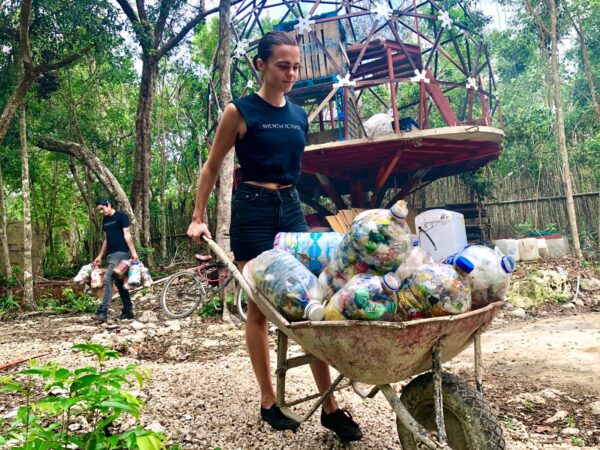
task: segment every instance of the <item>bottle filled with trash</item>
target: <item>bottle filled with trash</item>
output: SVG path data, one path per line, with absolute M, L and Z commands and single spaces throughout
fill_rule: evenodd
M 347 233 L 342 239 L 328 266 L 319 278 L 323 287 L 333 293 L 345 285 L 347 281 L 355 275 L 361 273 L 368 273 L 380 275 L 395 271 L 406 258 L 412 249 L 412 238 L 406 220 L 408 209 L 405 201 L 398 201 L 389 209 L 376 209 L 364 211 L 355 217 Z
M 129 269 L 128 274 L 128 286 L 131 288 L 135 288 L 141 286 L 141 275 L 142 265 L 140 261 L 133 261 Z
M 94 265 L 94 267 L 90 274 L 90 288 L 93 289 L 97 289 L 101 288 L 103 284 L 104 272 L 99 266 Z
M 442 264 L 424 264 L 417 268 L 409 278 L 405 280 L 399 293 L 399 307 L 403 309 L 409 319 L 443 316 L 453 314 L 459 314 L 467 312 L 471 309 L 471 290 L 467 273 L 474 268 L 466 259 L 460 258 L 456 265 Z
M 457 255 L 453 255 L 446 260 L 447 263 L 454 264 L 461 259 L 467 259 L 473 268 L 469 273 L 469 279 L 472 295 L 473 308 L 478 308 L 483 307 L 492 302 L 504 300 L 509 289 L 511 276 L 516 268 L 516 264 L 513 258 L 509 256 L 505 256 L 498 247 L 492 248 L 480 245 L 473 245 L 466 248 Z
M 318 276 L 327 265 L 342 240 L 343 234 L 336 232 L 307 232 L 303 233 L 299 232 L 281 232 L 276 235 L 274 242 L 274 248 L 279 248 L 286 251 L 294 256 L 314 274 Z
M 124 278 L 128 273 L 129 270 L 131 266 L 131 262 L 129 259 L 125 259 L 120 261 L 119 262 L 115 267 L 113 270 L 113 275 L 120 279 Z
M 94 263 L 90 263 L 83 266 L 82 266 L 77 274 L 73 279 L 74 282 L 83 284 L 89 281 L 90 280 L 90 276 L 95 267 Z
M 243 272 L 246 279 L 251 281 L 254 287 L 273 304 L 284 317 L 291 321 L 307 320 L 316 321 L 323 319 L 324 310 L 323 303 L 324 296 L 316 276 L 312 273 L 299 261 L 289 253 L 281 249 L 273 249 L 264 252 L 246 264 Z
M 395 321 L 402 320 L 397 314 L 397 302 L 396 295 L 401 285 L 392 272 L 381 276 L 366 274 L 358 274 L 352 277 L 327 303 L 325 307 L 325 320 L 364 320 Z

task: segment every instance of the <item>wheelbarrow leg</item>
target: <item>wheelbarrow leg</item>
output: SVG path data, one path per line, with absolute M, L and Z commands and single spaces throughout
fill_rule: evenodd
M 276 403 L 280 408 L 286 406 L 285 399 L 285 387 L 287 367 L 288 336 L 284 333 L 278 330 L 277 331 L 277 364 L 276 373 L 277 377 L 276 384 Z
M 479 328 L 475 333 L 473 338 L 474 342 L 474 359 L 475 371 L 476 387 L 478 391 L 483 395 L 484 394 L 483 389 L 482 370 L 483 372 L 481 357 L 481 335 L 483 331 L 483 328 Z
M 436 419 L 436 423 L 438 439 L 441 442 L 447 442 L 447 436 L 445 427 L 443 407 L 442 376 L 441 353 L 444 340 L 442 337 L 434 346 L 432 352 L 433 371 L 434 391 L 434 404 Z
M 446 443 L 437 441 L 436 439 L 432 438 L 430 433 L 413 418 L 395 392 L 389 384 L 378 386 L 392 407 L 398 419 L 405 428 L 409 429 L 425 449 L 436 450 L 442 449 L 447 450 L 452 450 Z

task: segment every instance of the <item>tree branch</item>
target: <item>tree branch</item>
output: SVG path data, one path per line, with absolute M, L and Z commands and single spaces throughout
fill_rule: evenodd
M 159 16 L 154 32 L 154 40 L 157 46 L 160 45 L 162 38 L 166 22 L 170 12 L 171 8 L 172 2 L 168 0 L 161 0 L 159 8 Z
M 128 0 L 116 0 L 127 17 L 132 24 L 133 25 L 139 24 L 139 19 L 137 15 L 130 4 Z
M 43 64 L 35 66 L 33 70 L 34 70 L 36 74 L 40 74 L 56 70 L 69 65 L 74 62 L 81 58 L 90 51 L 93 46 L 91 45 L 82 51 L 71 55 L 58 62 L 49 64 Z
M 29 40 L 29 29 L 31 17 L 32 0 L 21 0 L 20 23 L 20 53 L 21 59 L 26 71 L 32 71 L 33 65 L 31 58 L 31 54 Z
M 531 13 L 535 20 L 538 27 L 543 35 L 545 34 L 546 36 L 550 35 L 550 32 L 546 25 L 544 24 L 542 19 L 538 12 L 534 9 L 531 3 L 531 0 L 526 0 L 526 6 L 529 12 Z

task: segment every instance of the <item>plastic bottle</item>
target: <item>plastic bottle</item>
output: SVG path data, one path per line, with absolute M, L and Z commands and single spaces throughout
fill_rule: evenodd
M 103 284 L 103 276 L 104 274 L 102 270 L 98 267 L 94 266 L 94 269 L 91 271 L 90 276 L 90 288 L 93 289 L 99 289 Z
M 79 283 L 85 283 L 90 280 L 90 275 L 94 268 L 95 267 L 93 263 L 92 263 L 82 266 L 77 274 L 73 279 L 74 282 Z
M 356 216 L 348 232 L 343 238 L 326 269 L 326 274 L 319 277 L 322 285 L 334 292 L 341 288 L 350 279 L 355 275 L 361 273 L 368 273 L 380 275 L 395 271 L 401 263 L 405 260 L 412 249 L 412 241 L 410 231 L 405 219 L 408 214 L 406 202 L 398 201 L 389 209 L 375 209 L 365 211 Z
M 142 264 L 141 273 L 142 286 L 145 287 L 151 287 L 153 282 L 152 278 L 150 274 L 149 269 Z
M 334 232 L 304 233 L 280 232 L 275 237 L 274 244 L 274 248 L 279 248 L 286 251 L 294 256 L 301 262 L 314 274 L 318 276 L 329 262 L 332 256 L 338 247 L 343 236 L 341 233 Z
M 329 300 L 325 307 L 325 320 L 368 320 L 397 321 L 402 319 L 397 314 L 397 302 L 396 295 L 401 285 L 392 272 L 382 277 L 369 274 L 357 274 Z
M 418 246 L 414 246 L 408 257 L 406 259 L 398 268 L 396 272 L 396 276 L 401 282 L 410 277 L 415 270 L 420 266 L 424 264 L 430 264 L 434 263 L 433 258 L 423 248 Z
M 322 319 L 324 314 L 323 301 L 323 292 L 315 275 L 310 272 L 303 264 L 286 251 L 279 249 L 273 249 L 264 252 L 254 259 L 250 261 L 244 269 L 244 275 L 251 280 L 255 288 L 259 291 L 289 320 L 293 321 L 306 320 L 317 321 Z
M 510 278 L 516 267 L 516 263 L 512 257 L 503 255 L 498 246 L 493 249 L 479 245 L 474 245 L 468 247 L 461 252 L 459 258 L 465 258 L 469 260 L 474 268 L 469 274 L 469 278 L 471 289 L 473 306 L 477 308 L 485 306 L 489 303 L 505 299 L 510 283 Z
M 129 269 L 131 265 L 131 261 L 127 259 L 124 260 L 120 260 L 113 270 L 113 275 L 120 279 L 124 278 L 128 273 Z
M 473 265 L 463 264 L 467 259 L 460 259 L 462 267 L 458 268 L 448 264 L 424 264 L 417 268 L 409 278 L 405 281 L 399 294 L 399 304 L 405 311 L 414 308 L 413 314 L 406 313 L 410 318 L 425 317 L 433 317 L 464 313 L 471 309 L 471 291 L 468 277 L 466 271 Z
M 128 276 L 128 286 L 131 288 L 139 287 L 141 283 L 141 263 L 138 261 L 133 261 L 129 269 Z

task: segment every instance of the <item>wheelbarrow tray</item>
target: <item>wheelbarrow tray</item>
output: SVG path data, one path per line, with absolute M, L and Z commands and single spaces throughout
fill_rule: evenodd
M 395 383 L 432 369 L 432 348 L 442 337 L 446 337 L 442 349 L 442 362 L 448 361 L 460 353 L 471 344 L 475 332 L 492 320 L 503 302 L 493 303 L 483 308 L 462 314 L 403 322 L 389 322 L 350 320 L 344 321 L 318 321 L 290 322 L 281 315 L 262 294 L 253 289 L 253 300 L 265 316 L 283 332 L 307 351 L 333 367 L 350 380 L 373 385 Z

